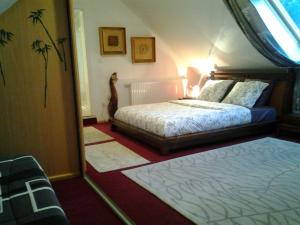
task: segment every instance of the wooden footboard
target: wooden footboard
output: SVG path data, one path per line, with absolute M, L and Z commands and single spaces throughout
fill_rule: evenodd
M 251 135 L 257 135 L 267 133 L 271 133 L 275 131 L 277 123 L 276 121 L 258 123 L 235 126 L 227 128 L 217 129 L 212 130 L 203 132 L 199 132 L 190 134 L 171 137 L 162 137 L 133 126 L 127 124 L 121 121 L 115 119 L 111 119 L 110 121 L 112 125 L 112 130 L 119 131 L 136 139 L 146 143 L 159 150 L 160 154 L 164 155 L 168 154 L 171 150 L 183 149 L 189 147 L 204 145 L 232 139 L 236 138 L 245 137 Z

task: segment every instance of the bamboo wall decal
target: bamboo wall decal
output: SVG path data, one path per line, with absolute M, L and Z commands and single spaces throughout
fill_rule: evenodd
M 67 71 L 66 56 L 65 51 L 65 47 L 64 42 L 68 39 L 64 38 L 59 38 L 56 43 L 50 33 L 43 21 L 43 13 L 46 9 L 37 9 L 36 11 L 32 11 L 29 16 L 28 19 L 30 19 L 34 25 L 36 24 L 40 24 L 45 32 L 50 41 L 52 45 L 48 44 L 41 40 L 35 40 L 32 44 L 32 49 L 38 54 L 42 55 L 42 56 L 44 60 L 44 74 L 45 78 L 44 89 L 44 108 L 46 108 L 47 104 L 47 99 L 48 77 L 48 64 L 49 56 L 48 54 L 52 47 L 53 47 L 59 59 L 64 65 L 64 70 Z M 61 53 L 58 47 L 61 47 L 62 52 Z
M 33 24 L 35 24 L 40 23 L 46 33 L 52 44 L 61 62 L 63 62 L 63 58 L 53 39 L 47 28 L 44 24 L 42 20 L 43 15 L 43 11 L 46 9 L 39 9 L 36 11 L 32 11 L 28 19 L 31 19 Z
M 44 62 L 44 108 L 46 108 L 47 104 L 47 97 L 48 79 L 48 53 L 51 49 L 51 45 L 49 45 L 40 40 L 35 40 L 32 44 L 32 49 L 38 54 L 43 56 Z
M 57 41 L 60 46 L 61 44 L 63 57 L 64 66 L 64 70 L 67 71 L 66 57 L 65 53 L 65 49 L 64 42 L 68 39 L 64 38 L 59 38 Z
M 12 39 L 13 35 L 13 33 L 3 30 L 5 29 L 0 29 L 0 47 L 2 48 L 6 46 Z M 0 62 L 0 71 L 4 87 L 6 85 L 6 81 L 5 76 L 3 69 L 3 67 L 1 61 Z

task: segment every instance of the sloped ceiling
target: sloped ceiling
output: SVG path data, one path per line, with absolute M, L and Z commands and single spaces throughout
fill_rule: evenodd
M 143 20 L 145 24 L 158 34 L 161 38 L 183 62 L 186 66 L 187 65 L 198 59 L 206 59 L 211 51 L 211 55 L 215 63 L 219 67 L 242 68 L 274 68 L 275 66 L 258 52 L 249 42 L 240 29 L 224 4 L 222 0 L 121 0 L 130 10 Z
M 0 0 L 0 15 L 13 5 L 18 0 Z

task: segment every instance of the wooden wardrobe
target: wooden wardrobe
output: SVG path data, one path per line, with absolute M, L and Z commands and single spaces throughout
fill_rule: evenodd
M 79 132 L 81 128 L 79 122 L 80 116 L 76 93 L 76 78 L 73 71 L 71 52 L 71 37 L 68 16 L 68 0 L 20 0 L 0 16 L 0 28 L 13 33 L 12 40 L 3 47 L 0 47 L 0 60 L 4 71 L 6 84 L 0 80 L 0 154 L 31 154 L 37 159 L 51 179 L 67 178 L 80 174 L 80 149 L 81 144 Z M 42 54 L 32 49 L 32 43 L 36 40 L 40 40 L 52 46 L 48 53 L 48 65 L 47 72 L 48 76 L 47 99 L 47 104 L 44 108 L 45 61 Z M 43 8 L 42 22 L 63 55 L 63 47 L 57 43 L 59 38 L 65 38 L 64 44 L 65 64 L 61 62 L 53 45 L 47 33 L 41 23 L 34 23 L 29 17 L 31 13 Z

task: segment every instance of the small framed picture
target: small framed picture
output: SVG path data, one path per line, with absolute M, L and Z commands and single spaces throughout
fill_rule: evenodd
M 156 60 L 155 39 L 154 37 L 132 37 L 131 40 L 132 60 L 133 64 L 134 63 L 155 62 Z
M 112 54 L 126 54 L 126 33 L 125 28 L 121 27 L 100 27 L 99 30 L 100 43 L 101 55 Z

